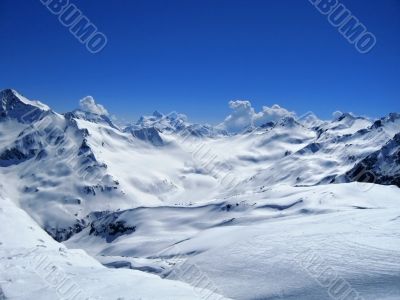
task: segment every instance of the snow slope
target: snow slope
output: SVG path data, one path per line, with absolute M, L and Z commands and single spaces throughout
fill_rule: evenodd
M 5 299 L 127 299 L 186 299 L 202 299 L 198 293 L 189 285 L 175 281 L 161 279 L 157 276 L 134 270 L 118 269 L 110 269 L 105 267 L 81 250 L 70 250 L 63 245 L 55 241 L 36 224 L 24 211 L 16 207 L 14 203 L 0 196 L 0 221 L 3 225 L 0 229 L 0 286 Z M 215 299 L 223 299 L 222 297 L 209 293 Z
M 145 270 L 171 278 L 190 282 L 178 265 L 192 265 L 203 271 L 224 295 L 237 299 L 330 299 L 330 289 L 334 290 L 335 279 L 345 282 L 350 286 L 341 292 L 340 296 L 351 292 L 354 300 L 356 293 L 362 299 L 397 299 L 400 295 L 400 214 L 400 190 L 395 187 L 375 186 L 367 191 L 364 184 L 352 183 L 311 187 L 276 186 L 255 193 L 249 192 L 222 201 L 194 207 L 173 207 L 139 208 L 107 215 L 92 223 L 92 227 L 86 229 L 66 242 L 69 247 L 81 247 L 107 265 L 113 267 Z M 108 229 L 115 228 L 115 223 L 133 229 L 110 237 Z M 319 280 L 325 280 L 326 287 Z M 324 276 L 320 275 L 323 271 L 327 272 Z

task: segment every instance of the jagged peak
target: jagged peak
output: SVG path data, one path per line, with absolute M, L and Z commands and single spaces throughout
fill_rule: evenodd
M 370 129 L 378 129 L 384 127 L 393 133 L 400 131 L 400 114 L 398 113 L 389 113 L 388 115 L 379 119 L 375 120 L 373 124 L 368 128 Z
M 0 95 L 7 94 L 15 94 L 16 92 L 15 90 L 10 88 L 5 88 L 7 89 L 4 89 L 0 91 Z
M 138 128 L 143 127 L 155 127 L 159 129 L 173 129 L 177 127 L 180 127 L 185 124 L 187 125 L 187 119 L 186 115 L 175 112 L 172 112 L 166 115 L 163 114 L 155 110 L 151 116 L 142 115 L 135 124 L 127 127 L 134 127 Z
M 161 118 L 165 116 L 164 115 L 158 111 L 156 110 L 155 110 L 152 115 L 153 116 L 157 118 Z
M 392 112 L 393 113 L 389 113 L 386 117 L 382 118 L 385 119 L 387 121 L 396 122 L 394 121 L 400 120 L 400 113 Z
M 321 120 L 317 115 L 310 111 L 303 115 L 297 118 L 296 119 L 297 122 L 309 128 L 314 128 L 324 123 L 326 121 Z
M 116 129 L 119 129 L 111 120 L 108 116 L 104 115 L 101 115 L 86 111 L 79 109 L 73 110 L 75 111 L 65 113 L 64 116 L 68 119 L 72 119 L 70 118 L 83 120 L 94 123 L 101 123 L 106 124 Z
M 358 116 L 350 112 L 344 112 L 337 116 L 333 119 L 333 122 L 343 122 L 347 121 L 364 120 L 369 120 L 369 118 L 362 116 Z
M 23 104 L 26 105 L 32 106 L 41 110 L 46 111 L 50 110 L 50 107 L 49 107 L 41 102 L 36 100 L 30 100 L 15 90 L 13 89 L 8 88 L 1 91 L 0 92 L 0 98 L 2 102 L 3 107 L 6 106 L 9 101 L 18 101 Z
M 339 122 L 340 122 L 346 119 L 351 120 L 352 120 L 356 119 L 356 115 L 355 117 L 352 113 L 344 112 L 346 113 L 343 113 L 335 118 L 334 121 Z
M 50 108 L 46 105 L 38 101 L 33 101 L 26 98 L 13 89 L 6 89 L 1 91 L 0 92 L 0 120 L 15 120 L 21 123 L 31 123 L 40 119 L 46 115 L 52 112 Z
M 295 118 L 290 116 L 286 116 L 279 120 L 278 125 L 279 126 L 286 127 L 290 127 L 301 126 L 301 124 L 295 120 Z

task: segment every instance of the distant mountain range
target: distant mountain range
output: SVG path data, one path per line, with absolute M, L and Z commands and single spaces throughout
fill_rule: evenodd
M 278 106 L 264 109 L 262 114 L 252 113 L 252 119 L 241 122 L 241 116 L 233 114 L 217 126 L 190 123 L 185 115 L 177 113 L 163 114 L 156 111 L 150 116 L 143 116 L 136 122 L 123 127 L 117 125 L 106 115 L 80 109 L 62 114 L 56 112 L 41 102 L 30 100 L 13 90 L 8 89 L 0 92 L 0 175 L 2 193 L 27 212 L 41 227 L 57 241 L 98 253 L 104 256 L 123 256 L 151 258 L 156 248 L 185 240 L 203 230 L 240 222 L 243 226 L 252 220 L 268 219 L 265 209 L 279 212 L 298 208 L 301 214 L 333 211 L 332 203 L 323 209 L 314 209 L 313 193 L 333 193 L 346 194 L 344 184 L 351 182 L 364 183 L 345 185 L 361 189 L 360 194 L 378 185 L 391 185 L 400 187 L 400 114 L 394 112 L 376 121 L 344 112 L 329 121 L 320 120 L 313 114 L 299 117 Z M 142 269 L 155 273 L 162 273 L 165 268 L 151 261 L 131 261 L 124 266 L 140 265 Z M 160 244 L 151 242 L 152 229 L 156 236 L 165 231 L 173 232 L 177 228 L 181 230 L 177 239 L 160 237 Z M 275 194 L 287 200 L 271 203 L 260 197 L 264 193 L 270 198 Z M 290 195 L 283 193 L 283 187 L 288 190 L 301 190 L 300 196 L 289 201 Z M 185 253 L 202 253 L 202 247 L 188 244 Z M 142 249 L 127 247 L 136 243 L 135 236 L 140 236 Z M 116 267 L 115 261 L 103 257 L 104 264 Z M 231 107 L 246 107 L 247 102 L 231 103 Z M 229 218 L 218 213 L 222 211 L 232 214 Z M 119 241 L 118 248 L 107 247 Z M 368 207 L 357 202 L 353 207 Z M 148 228 L 145 235 L 139 230 Z M 340 201 L 345 201 L 346 196 L 340 196 Z M 213 218 L 204 219 L 207 214 Z M 148 252 L 145 245 L 151 245 Z
M 63 114 L 57 113 L 41 102 L 29 100 L 14 90 L 2 90 L 0 94 L 0 128 L 1 134 L 0 165 L 4 174 L 15 183 L 12 189 L 13 195 L 21 201 L 22 207 L 29 207 L 35 219 L 60 241 L 87 226 L 87 215 L 94 211 L 122 209 L 143 205 L 155 205 L 205 202 L 229 191 L 234 192 L 285 183 L 294 186 L 306 186 L 353 181 L 369 181 L 381 184 L 394 184 L 399 186 L 399 152 L 400 114 L 393 113 L 378 120 L 371 120 L 345 112 L 330 122 L 319 120 L 313 115 L 297 119 L 292 114 L 256 127 L 250 126 L 237 133 L 230 133 L 219 127 L 189 123 L 185 115 L 174 113 L 164 115 L 156 111 L 150 116 L 143 116 L 134 124 L 121 128 L 114 124 L 107 116 L 79 110 Z M 222 180 L 227 174 L 235 180 L 235 186 L 227 186 Z M 221 169 L 219 174 L 214 174 L 217 167 Z

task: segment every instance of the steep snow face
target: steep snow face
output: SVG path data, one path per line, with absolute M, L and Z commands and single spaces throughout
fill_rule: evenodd
M 0 93 L 2 100 L 9 101 L 16 100 L 15 97 L 19 101 L 26 105 L 32 106 L 45 111 L 50 109 L 48 106 L 36 100 L 30 100 L 26 98 L 20 94 L 16 91 L 11 89 L 6 89 L 2 91 L 0 91 Z M 10 97 L 11 99 L 7 98 Z
M 0 286 L 1 296 L 5 299 L 121 299 L 144 299 L 148 300 L 163 299 L 202 299 L 203 294 L 199 293 L 192 287 L 184 283 L 168 280 L 163 280 L 156 276 L 133 270 L 111 269 L 105 267 L 81 250 L 70 250 L 62 244 L 56 242 L 39 227 L 24 211 L 20 209 L 12 202 L 0 195 L 0 223 L 4 226 L 0 227 Z M 209 291 L 203 290 L 202 292 L 216 299 L 225 299 Z
M 390 113 L 389 115 L 380 119 L 375 121 L 371 127 L 372 130 L 376 130 L 379 132 L 385 132 L 390 135 L 393 136 L 399 132 L 400 124 L 400 114 L 398 113 Z
M 3 181 L 9 183 L 7 190 L 10 198 L 18 200 L 21 206 L 27 209 L 34 218 L 49 232 L 55 237 L 60 240 L 67 238 L 72 234 L 85 226 L 84 217 L 93 210 L 105 210 L 109 208 L 108 201 L 114 197 L 118 199 L 115 204 L 124 207 L 124 197 L 118 190 L 118 182 L 107 173 L 107 166 L 97 160 L 87 143 L 87 131 L 79 129 L 75 120 L 66 118 L 50 111 L 46 116 L 34 122 L 29 126 L 18 126 L 14 128 L 21 129 L 14 141 L 7 139 L 8 144 L 4 145 L 0 153 L 0 176 Z M 10 123 L 0 123 L 0 132 L 8 132 Z
M 113 123 L 109 118 L 108 116 L 104 115 L 100 115 L 93 113 L 80 110 L 75 110 L 75 111 L 64 114 L 64 116 L 68 119 L 80 119 L 95 123 L 103 124 L 119 130 L 118 126 Z
M 10 89 L 5 89 L 7 90 L 0 91 L 0 99 L 1 103 L 0 110 L 0 120 L 9 119 L 15 119 L 19 121 L 19 122 L 28 123 L 38 119 L 44 115 L 50 108 L 38 101 L 33 101 L 29 100 L 21 95 L 15 91 Z
M 12 144 L 14 141 L 18 139 L 18 135 L 26 128 L 30 125 L 24 124 L 19 122 L 15 120 L 2 120 L 0 123 L 0 152 L 4 151 L 8 145 Z
M 130 127 L 125 129 L 126 132 L 131 132 L 132 136 L 146 142 L 148 142 L 155 146 L 161 146 L 165 144 L 163 139 L 161 137 L 159 132 L 156 128 L 152 127 L 143 128 L 139 129 L 134 129 Z
M 388 185 L 396 185 L 400 188 L 400 132 L 381 149 L 371 154 L 360 162 L 351 170 L 346 173 L 346 177 L 351 181 L 358 181 L 369 182 Z

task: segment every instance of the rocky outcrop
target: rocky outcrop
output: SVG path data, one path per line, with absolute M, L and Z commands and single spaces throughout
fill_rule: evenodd
M 346 173 L 346 178 L 350 181 L 366 182 L 387 185 L 395 185 L 400 187 L 400 133 L 398 133 L 381 149 L 369 155 L 354 166 L 351 170 Z

